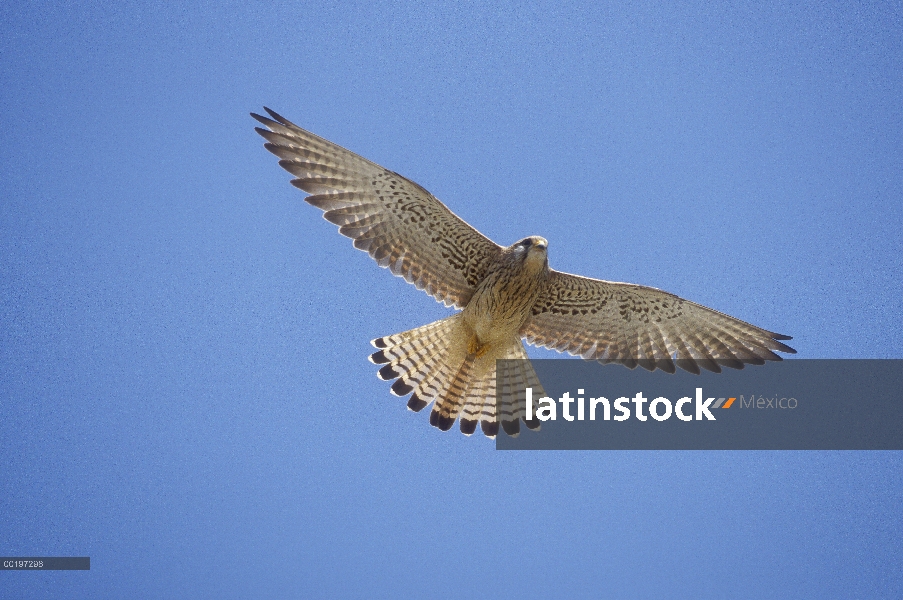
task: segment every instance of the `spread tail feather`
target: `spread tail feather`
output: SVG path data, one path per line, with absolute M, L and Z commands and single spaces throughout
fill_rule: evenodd
M 437 399 L 430 415 L 430 424 L 444 431 L 449 430 L 456 420 L 468 396 L 468 391 L 470 387 L 471 376 L 476 358 L 475 354 L 471 353 L 466 355 L 463 361 L 454 376 L 450 379 L 441 396 Z
M 504 431 L 513 437 L 518 434 L 524 415 L 525 387 L 532 386 L 535 394 L 544 394 L 520 340 L 514 337 L 504 349 L 479 355 L 468 351 L 466 330 L 460 313 L 415 329 L 376 339 L 371 343 L 379 350 L 370 356 L 371 363 L 382 365 L 377 375 L 384 380 L 394 380 L 391 390 L 394 395 L 403 396 L 410 394 L 408 409 L 418 412 L 435 401 L 430 417 L 430 423 L 443 431 L 449 430 L 460 415 L 460 430 L 466 435 L 474 434 L 478 422 L 485 436 L 495 437 L 499 429 L 499 416 Z M 503 394 L 500 412 L 496 405 L 496 358 L 501 359 L 524 359 L 511 364 L 503 380 Z M 539 421 L 524 422 L 530 429 L 539 429 Z

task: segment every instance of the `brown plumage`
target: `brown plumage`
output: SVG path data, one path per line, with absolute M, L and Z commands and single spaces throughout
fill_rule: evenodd
M 270 118 L 251 114 L 268 129 L 255 128 L 267 141 L 265 147 L 281 159 L 279 165 L 297 177 L 291 183 L 311 195 L 305 201 L 325 211 L 323 216 L 384 267 L 447 305 L 463 311 L 419 328 L 373 340 L 376 351 L 369 359 L 380 367 L 379 378 L 393 381 L 392 394 L 410 397 L 407 408 L 418 412 L 433 402 L 429 423 L 446 431 L 460 418 L 460 430 L 470 436 L 479 422 L 486 436 L 496 436 L 500 424 L 509 435 L 518 434 L 524 388 L 530 386 L 542 394 L 541 385 L 527 360 L 501 383 L 510 390 L 497 415 L 495 361 L 499 359 L 528 359 L 521 340 L 604 363 L 619 362 L 631 368 L 660 369 L 673 373 L 676 366 L 698 374 L 701 368 L 720 373 L 722 366 L 737 368 L 782 359 L 775 352 L 796 353 L 780 341 L 792 338 L 771 332 L 654 288 L 585 278 L 548 269 L 547 240 L 533 235 L 504 249 L 479 233 L 418 184 L 300 128 L 267 108 Z M 527 427 L 538 428 L 538 421 L 529 421 Z

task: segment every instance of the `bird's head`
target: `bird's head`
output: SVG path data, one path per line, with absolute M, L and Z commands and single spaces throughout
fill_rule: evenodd
M 510 247 L 509 251 L 520 258 L 528 267 L 533 267 L 538 269 L 547 267 L 547 251 L 548 243 L 545 238 L 538 236 L 531 236 L 521 240 Z

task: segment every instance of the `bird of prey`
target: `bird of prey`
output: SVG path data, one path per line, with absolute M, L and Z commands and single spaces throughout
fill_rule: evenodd
M 390 391 L 397 396 L 409 395 L 408 408 L 417 412 L 433 403 L 429 422 L 445 432 L 460 418 L 460 431 L 472 435 L 478 423 L 486 436 L 497 436 L 500 422 L 505 433 L 517 435 L 521 419 L 531 430 L 539 427 L 537 419 L 526 421 L 519 406 L 496 406 L 496 359 L 524 359 L 514 364 L 525 365 L 507 376 L 504 386 L 541 388 L 527 357 L 522 341 L 601 362 L 675 373 L 675 366 L 698 374 L 701 368 L 711 371 L 782 360 L 776 352 L 796 353 L 780 341 L 791 339 L 652 287 L 593 279 L 549 269 L 547 239 L 529 236 L 505 248 L 496 244 L 460 218 L 420 185 L 299 127 L 266 107 L 269 118 L 251 113 L 264 127 L 255 130 L 266 139 L 265 148 L 280 158 L 279 165 L 296 177 L 290 183 L 307 193 L 306 202 L 324 211 L 323 216 L 382 266 L 447 305 L 462 311 L 424 326 L 373 340 L 372 363 L 383 365 L 377 373 L 382 380 L 395 380 Z

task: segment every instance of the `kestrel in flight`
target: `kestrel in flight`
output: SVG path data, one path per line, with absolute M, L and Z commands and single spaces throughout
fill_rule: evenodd
M 499 246 L 462 220 L 420 185 L 296 126 L 268 108 L 269 118 L 251 113 L 267 129 L 255 128 L 267 141 L 265 148 L 280 158 L 279 165 L 296 177 L 290 183 L 309 194 L 305 201 L 324 211 L 324 217 L 384 267 L 446 305 L 462 311 L 422 327 L 372 340 L 377 350 L 369 359 L 382 366 L 377 374 L 383 380 L 395 380 L 390 390 L 397 396 L 409 395 L 408 408 L 418 412 L 433 402 L 430 424 L 447 431 L 460 416 L 460 431 L 472 435 L 478 423 L 486 436 L 495 437 L 501 425 L 508 434 L 517 435 L 524 414 L 517 406 L 505 405 L 496 413 L 496 359 L 526 359 L 505 385 L 540 388 L 521 341 L 604 363 L 618 362 L 628 367 L 675 372 L 675 366 L 698 374 L 701 368 L 711 371 L 782 360 L 775 352 L 796 353 L 780 341 L 790 339 L 652 287 L 586 278 L 553 270 L 548 267 L 547 240 L 538 236 L 527 237 L 507 247 Z M 534 419 L 524 423 L 535 430 L 540 424 Z

